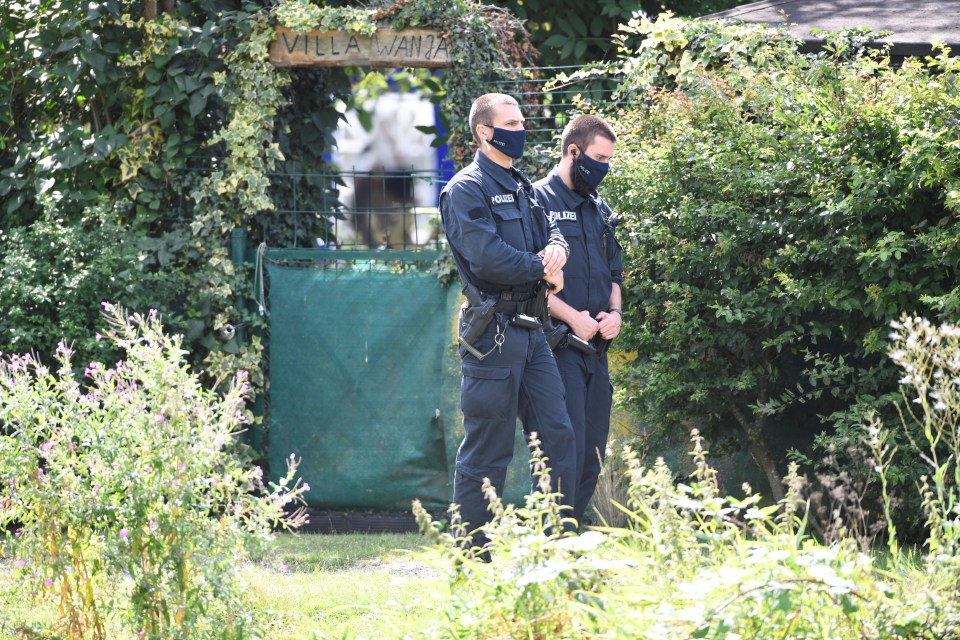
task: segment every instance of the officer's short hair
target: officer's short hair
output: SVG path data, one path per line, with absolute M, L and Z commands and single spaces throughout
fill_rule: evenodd
M 474 140 L 477 144 L 481 144 L 476 132 L 477 125 L 482 124 L 488 126 L 492 126 L 492 113 L 495 107 L 501 104 L 509 104 L 519 106 L 517 100 L 511 96 L 500 93 L 487 93 L 477 98 L 472 104 L 469 116 L 469 125 Z
M 565 156 L 570 145 L 574 143 L 583 153 L 594 141 L 595 137 L 599 135 L 615 143 L 617 141 L 617 137 L 610 123 L 600 116 L 585 114 L 580 114 L 571 119 L 563 131 L 561 141 L 561 152 Z

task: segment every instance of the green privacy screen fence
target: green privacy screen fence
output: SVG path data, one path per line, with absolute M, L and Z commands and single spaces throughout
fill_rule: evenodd
M 342 269 L 303 268 L 268 263 L 270 328 L 269 373 L 268 459 L 274 478 L 281 473 L 291 452 L 301 459 L 300 476 L 312 487 L 307 497 L 310 508 L 340 510 L 409 511 L 412 499 L 419 499 L 430 509 L 445 509 L 452 496 L 452 469 L 462 432 L 459 404 L 460 373 L 453 332 L 459 297 L 458 285 L 442 286 L 433 272 L 412 270 Z M 527 454 L 518 428 L 516 450 L 505 498 L 516 501 L 528 490 Z

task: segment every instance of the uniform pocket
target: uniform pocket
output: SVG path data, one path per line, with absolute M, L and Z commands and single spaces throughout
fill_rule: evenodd
M 485 366 L 477 363 L 463 362 L 462 367 L 463 380 L 461 390 L 461 405 L 463 416 L 484 419 L 506 419 L 509 408 L 512 404 L 509 398 L 512 387 L 511 367 L 495 366 Z
M 526 250 L 526 244 L 524 238 L 522 217 L 520 211 L 515 204 L 495 205 L 492 210 L 498 234 L 506 243 L 519 250 Z
M 557 220 L 557 226 L 564 238 L 581 236 L 582 231 L 579 222 L 575 221 Z

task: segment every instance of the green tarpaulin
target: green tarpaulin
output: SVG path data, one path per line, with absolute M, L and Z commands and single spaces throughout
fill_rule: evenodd
M 303 460 L 298 474 L 312 487 L 306 500 L 314 508 L 408 511 L 414 497 L 432 509 L 445 509 L 452 497 L 452 469 L 462 432 L 459 404 L 460 371 L 454 341 L 459 289 L 440 285 L 435 274 L 422 271 L 398 273 L 363 270 L 304 269 L 269 264 L 269 399 L 267 448 L 272 477 L 281 476 L 291 452 Z M 516 451 L 504 498 L 516 502 L 529 490 L 528 456 L 518 428 Z
M 435 275 L 421 272 L 401 274 L 368 272 L 309 270 L 270 266 L 270 400 L 268 446 L 272 476 L 280 475 L 291 452 L 304 459 L 299 474 L 312 486 L 307 498 L 312 507 L 408 509 L 414 497 L 435 508 L 449 503 L 447 451 L 443 424 L 449 410 L 442 399 L 449 374 L 445 371 L 444 350 L 450 341 L 449 290 L 439 286 Z

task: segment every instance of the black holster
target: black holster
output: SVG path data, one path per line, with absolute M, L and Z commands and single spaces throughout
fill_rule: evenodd
M 596 345 L 595 349 L 598 354 L 602 356 L 607 352 L 613 340 L 610 340 L 601 338 L 596 341 Z
M 496 314 L 497 298 L 484 299 L 476 288 L 471 285 L 466 285 L 463 290 L 469 305 L 461 309 L 461 320 L 459 329 L 458 342 L 479 359 L 483 358 L 473 345 L 483 334 Z
M 550 320 L 544 329 L 547 340 L 551 350 L 556 351 L 566 348 L 570 348 L 585 354 L 593 354 L 597 351 L 591 343 L 582 339 L 573 332 L 567 324 L 560 322 L 554 322 Z
M 525 303 L 522 313 L 529 316 L 540 320 L 542 324 L 546 324 L 548 316 L 547 300 L 549 295 L 548 290 L 548 285 L 544 280 L 540 280 L 535 290 L 533 298 Z
M 555 351 L 565 346 L 566 339 L 569 334 L 569 327 L 563 323 L 556 323 L 549 319 L 544 326 L 544 333 L 551 350 Z

